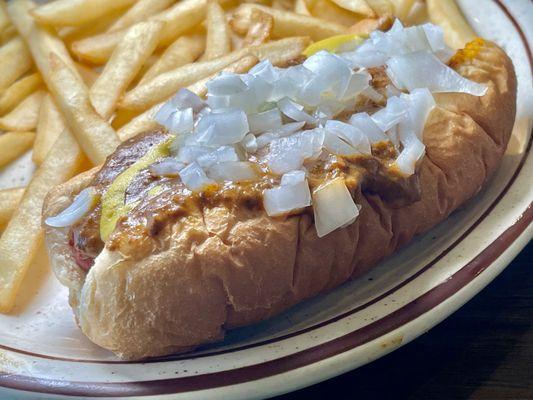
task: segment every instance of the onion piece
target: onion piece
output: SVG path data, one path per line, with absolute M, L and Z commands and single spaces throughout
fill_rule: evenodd
M 245 136 L 245 137 L 241 142 L 241 144 L 245 151 L 249 153 L 254 153 L 256 152 L 258 148 L 258 144 L 256 136 L 250 133 Z
M 263 203 L 266 211 L 269 216 L 277 216 L 289 213 L 294 211 L 311 205 L 311 196 L 308 184 L 305 178 L 305 172 L 301 171 L 294 171 L 283 175 L 281 185 L 270 189 L 266 189 L 263 193 Z
M 343 178 L 336 178 L 314 190 L 312 198 L 315 218 L 315 227 L 319 238 L 323 237 L 335 230 L 349 225 L 355 221 L 359 214 L 359 210 L 346 186 Z
M 231 73 L 222 73 L 218 75 L 218 76 L 206 83 L 207 90 L 208 96 L 212 95 L 219 96 L 228 96 L 236 94 L 244 91 L 248 88 L 239 75 Z
M 215 182 L 208 178 L 203 169 L 195 161 L 182 169 L 179 173 L 179 175 L 182 181 L 187 188 L 192 191 L 200 191 L 206 186 Z
M 406 120 L 401 122 L 399 127 L 400 131 L 407 129 L 413 131 L 420 140 L 422 140 L 424 127 L 430 112 L 436 105 L 435 100 L 429 90 L 424 88 L 425 89 L 416 89 L 408 95 L 403 94 L 402 98 L 406 99 L 409 104 L 408 117 Z
M 349 123 L 358 129 L 365 134 L 371 143 L 376 143 L 389 140 L 387 136 L 382 129 L 379 128 L 379 127 L 366 112 L 363 112 L 352 115 L 349 121 Z
M 442 62 L 433 54 L 424 51 L 420 51 L 415 53 L 396 56 L 391 58 L 387 62 L 387 74 L 397 87 L 411 91 L 418 88 L 426 88 L 433 92 L 452 92 L 465 93 L 477 96 L 483 96 L 488 89 L 487 85 L 477 83 L 467 79 L 462 76 Z
M 172 177 L 174 176 L 178 176 L 180 171 L 185 167 L 185 164 L 176 160 L 176 159 L 169 157 L 151 165 L 150 165 L 149 169 L 151 174 L 155 176 L 168 176 Z
M 219 162 L 214 164 L 208 169 L 207 174 L 208 177 L 218 182 L 228 181 L 235 182 L 255 180 L 259 177 L 258 173 L 253 163 L 244 161 L 228 161 L 224 162 Z
M 194 162 L 197 158 L 201 156 L 210 153 L 214 149 L 206 146 L 192 145 L 187 145 L 180 147 L 176 156 L 177 161 L 187 164 Z
M 342 156 L 347 156 L 359 154 L 361 153 L 358 150 L 345 140 L 335 133 L 327 130 L 325 131 L 324 148 L 331 153 Z
M 369 86 L 360 93 L 365 96 L 369 99 L 377 103 L 378 103 L 384 100 L 384 96 L 373 88 L 372 86 Z
M 304 160 L 318 156 L 322 148 L 324 141 L 324 131 L 320 128 L 315 129 L 302 132 L 286 137 L 273 140 L 270 144 L 269 152 L 266 157 L 267 164 L 273 173 L 282 174 L 294 170 L 301 169 Z
M 187 89 L 183 88 L 182 87 L 170 101 L 173 107 L 177 109 L 181 109 L 192 108 L 195 114 L 199 112 L 205 108 L 206 104 L 199 96 Z
M 425 147 L 423 143 L 418 139 L 414 133 L 413 133 L 407 137 L 402 138 L 403 149 L 395 161 L 397 167 L 404 175 L 409 176 L 414 174 L 416 168 L 416 164 L 422 159 L 425 153 Z
M 194 125 L 193 108 L 188 108 L 183 110 L 177 110 L 171 113 L 170 115 L 163 125 L 172 133 L 179 135 L 181 135 L 192 132 Z
M 280 110 L 283 114 L 295 121 L 304 122 L 314 125 L 318 122 L 315 118 L 305 112 L 303 106 L 290 100 L 289 98 L 285 97 L 277 103 Z
M 354 72 L 351 76 L 345 91 L 344 91 L 340 97 L 340 100 L 344 101 L 353 99 L 359 95 L 362 91 L 369 87 L 369 83 L 371 79 L 371 75 L 366 71 L 362 71 Z
M 250 127 L 250 131 L 255 133 L 260 132 L 271 131 L 281 127 L 283 123 L 281 114 L 278 108 L 272 108 L 271 110 L 265 111 L 260 113 L 254 114 L 248 116 L 248 122 Z
M 164 103 L 159 109 L 154 116 L 154 120 L 161 125 L 165 126 L 166 123 L 172 113 L 176 111 L 176 107 L 169 101 L 169 102 Z
M 260 77 L 267 82 L 272 83 L 276 81 L 280 78 L 280 69 L 273 66 L 269 60 L 265 60 L 255 65 L 255 66 L 250 69 L 248 73 L 254 76 Z
M 387 131 L 406 117 L 408 112 L 409 106 L 408 102 L 404 99 L 399 97 L 392 97 L 388 99 L 386 107 L 378 111 L 371 116 L 372 119 L 378 126 L 382 131 Z
M 197 140 L 200 143 L 211 146 L 218 146 L 239 143 L 249 131 L 249 127 L 246 115 L 244 111 L 237 109 L 221 109 L 215 110 L 200 119 L 196 128 Z
M 326 131 L 332 132 L 349 143 L 357 152 L 370 155 L 371 151 L 370 143 L 368 139 L 364 133 L 356 127 L 350 124 L 339 121 L 334 120 L 326 121 L 325 127 Z
M 223 162 L 235 161 L 239 161 L 239 157 L 234 147 L 232 146 L 221 146 L 210 152 L 205 154 L 203 154 L 196 158 L 196 162 L 204 169 L 210 168 L 213 164 Z
M 55 216 L 49 217 L 45 220 L 45 224 L 51 227 L 61 228 L 70 226 L 81 220 L 81 218 L 94 208 L 99 200 L 100 196 L 96 194 L 94 187 L 89 187 L 84 189 L 77 195 L 75 197 L 72 203 L 65 209 Z

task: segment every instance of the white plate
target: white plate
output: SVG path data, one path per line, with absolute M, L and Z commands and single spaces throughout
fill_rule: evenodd
M 324 380 L 374 360 L 412 340 L 451 314 L 497 276 L 532 237 L 533 159 L 531 155 L 532 65 L 527 41 L 533 26 L 533 7 L 529 0 L 503 1 L 480 0 L 476 2 L 465 0 L 459 3 L 480 35 L 495 40 L 505 48 L 515 63 L 519 82 L 518 116 L 512 139 L 500 169 L 486 189 L 446 221 L 359 279 L 344 285 L 331 293 L 306 302 L 273 319 L 254 326 L 230 332 L 224 342 L 210 346 L 191 354 L 169 357 L 144 363 L 120 361 L 91 343 L 78 331 L 67 303 L 67 293 L 51 275 L 45 262 L 33 265 L 24 283 L 27 296 L 20 299 L 13 316 L 0 315 L 0 398 L 60 398 L 64 396 L 93 396 L 97 397 L 142 396 L 152 399 L 258 398 L 284 393 Z M 0 187 L 17 186 L 28 177 L 33 168 L 26 157 L 0 176 Z M 44 252 L 37 259 L 46 260 Z

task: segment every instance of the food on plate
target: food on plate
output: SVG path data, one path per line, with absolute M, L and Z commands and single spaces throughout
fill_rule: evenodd
M 92 341 L 124 358 L 135 359 L 188 350 L 223 338 L 226 330 L 260 321 L 361 274 L 424 231 L 436 225 L 481 189 L 497 168 L 509 140 L 515 116 L 516 81 L 512 62 L 499 47 L 478 37 L 456 53 L 445 44 L 443 32 L 433 24 L 405 27 L 397 19 L 388 32 L 373 31 L 367 39 L 341 40 L 333 49 L 328 36 L 347 33 L 321 21 L 322 31 L 314 30 L 314 37 L 327 40 L 314 46 L 308 57 L 284 51 L 284 62 L 276 64 L 262 45 L 258 51 L 242 50 L 257 64 L 245 72 L 217 72 L 239 59 L 233 54 L 197 64 L 199 80 L 215 73 L 205 84 L 205 98 L 182 87 L 193 83 L 181 66 L 180 84 L 172 87 L 175 95 L 151 93 L 144 105 L 153 107 L 143 120 L 153 119 L 151 128 L 121 143 L 102 165 L 52 189 L 44 203 L 43 222 L 50 259 L 58 279 L 71 290 L 69 300 L 81 330 Z M 300 27 L 314 26 L 314 18 L 278 9 L 242 3 L 237 10 L 239 26 L 246 32 L 248 10 L 258 8 L 274 17 L 274 37 L 295 23 Z
M 40 109 L 45 92 L 43 91 L 36 91 L 25 99 L 14 109 L 9 113 L 0 118 L 0 129 L 8 131 L 26 131 L 35 130 L 37 123 Z
M 35 139 L 35 133 L 31 132 L 9 132 L 0 134 L 0 149 L 2 149 L 0 153 L 0 168 L 8 164 L 30 149 Z
M 3 115 L 10 111 L 14 108 L 30 95 L 38 89 L 42 88 L 43 84 L 41 76 L 37 73 L 34 73 L 22 78 L 14 83 L 1 94 L 0 99 L 0 115 Z
M 231 50 L 231 40 L 230 29 L 227 23 L 225 12 L 221 5 L 216 2 L 218 1 L 209 1 L 206 14 L 206 29 L 207 31 L 205 51 L 203 56 L 203 60 L 211 60 L 228 54 Z
M 66 125 L 64 119 L 58 109 L 53 98 L 50 94 L 47 94 L 43 100 L 40 108 L 35 141 L 32 154 L 32 158 L 33 162 L 39 165 L 43 162 L 46 156 L 59 136 L 65 129 Z
M 24 188 L 14 188 L 12 189 L 8 189 L 0 190 L 0 232 L 4 229 L 18 205 L 22 196 L 24 192 Z

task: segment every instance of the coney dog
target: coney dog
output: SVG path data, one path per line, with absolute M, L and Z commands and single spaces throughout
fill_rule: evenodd
M 332 117 L 313 110 L 310 92 L 275 99 L 278 108 L 256 111 L 250 97 L 236 97 L 254 87 L 256 78 L 288 73 L 262 62 L 239 80 L 227 73 L 208 83 L 207 105 L 184 90 L 156 118 L 163 126 L 124 142 L 102 165 L 52 189 L 46 200 L 43 215 L 47 247 L 54 272 L 61 283 L 70 289 L 69 301 L 82 332 L 95 343 L 127 359 L 139 359 L 192 350 L 199 345 L 223 339 L 226 330 L 262 321 L 304 300 L 330 290 L 362 274 L 417 236 L 435 226 L 482 189 L 500 164 L 515 122 L 516 78 L 511 60 L 497 45 L 479 38 L 451 56 L 435 49 L 390 55 L 382 66 L 361 66 L 387 35 L 399 35 L 409 28 L 397 27 L 373 37 L 358 48 L 341 54 L 318 52 L 290 70 L 296 80 L 307 79 L 305 89 L 331 84 L 321 93 L 339 93 L 341 71 L 350 62 L 349 88 L 355 88 L 357 79 L 369 85 L 355 90 L 357 96 L 343 101 L 343 109 Z M 433 80 L 412 72 L 431 61 L 431 77 L 446 77 Z M 430 36 L 428 26 L 416 28 L 417 34 Z M 417 78 L 427 86 L 412 88 Z M 313 81 L 309 69 L 322 79 Z M 242 129 L 243 112 L 248 124 Z M 217 103 L 226 105 L 217 113 Z

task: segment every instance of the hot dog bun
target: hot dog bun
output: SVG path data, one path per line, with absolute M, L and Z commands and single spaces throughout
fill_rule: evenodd
M 310 215 L 298 215 L 283 219 L 272 219 L 262 212 L 221 207 L 204 209 L 180 220 L 172 226 L 170 248 L 137 260 L 104 250 L 87 275 L 78 267 L 69 252 L 67 230 L 46 227 L 46 240 L 54 270 L 61 282 L 70 288 L 70 301 L 81 329 L 92 341 L 124 358 L 133 359 L 169 354 L 223 338 L 225 330 L 253 323 L 271 316 L 305 299 L 327 291 L 362 273 L 421 233 L 433 227 L 479 191 L 498 167 L 510 136 L 515 116 L 516 80 L 512 63 L 505 53 L 494 44 L 486 42 L 474 59 L 461 60 L 455 67 L 460 74 L 474 81 L 488 85 L 488 92 L 481 98 L 459 93 L 436 94 L 437 106 L 427 120 L 424 135 L 426 155 L 418 170 L 422 194 L 420 200 L 408 206 L 395 208 L 375 195 L 357 192 L 355 201 L 362 206 L 358 220 L 354 224 L 318 239 Z M 44 206 L 44 217 L 55 215 L 69 205 L 74 195 L 90 183 L 93 171 L 81 175 L 51 191 Z

